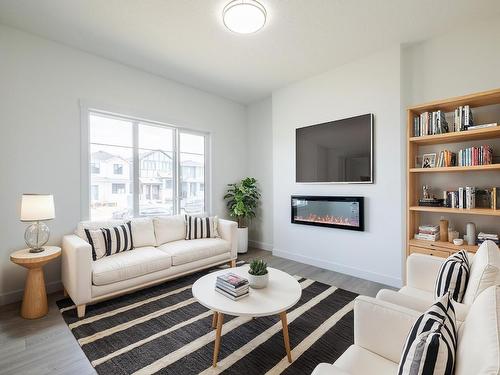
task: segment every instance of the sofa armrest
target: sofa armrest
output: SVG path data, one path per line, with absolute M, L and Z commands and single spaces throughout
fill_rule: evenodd
M 63 237 L 62 246 L 62 281 L 65 289 L 75 304 L 80 305 L 88 303 L 91 299 L 92 259 L 92 250 L 90 244 L 85 241 L 76 235 L 67 235 Z
M 382 289 L 377 294 L 376 298 L 378 299 L 417 311 L 421 313 L 425 312 L 433 304 L 425 300 L 405 294 L 397 292 L 392 290 Z M 469 310 L 469 306 L 465 304 L 452 301 L 454 308 L 455 308 L 456 320 L 460 322 L 464 322 Z
M 218 219 L 218 228 L 219 234 L 221 238 L 230 242 L 231 246 L 231 259 L 236 259 L 237 257 L 238 234 L 237 231 L 237 223 L 233 221 L 222 219 Z
M 434 292 L 435 283 L 439 269 L 445 260 L 444 258 L 422 254 L 414 253 L 407 258 L 407 285 L 419 289 L 431 292 Z
M 408 334 L 412 326 L 419 316 L 419 312 L 403 307 L 370 297 L 363 296 L 359 296 L 355 299 L 354 308 L 354 340 L 355 344 L 361 347 L 379 355 L 393 362 L 398 363 L 400 359 L 401 353 Z

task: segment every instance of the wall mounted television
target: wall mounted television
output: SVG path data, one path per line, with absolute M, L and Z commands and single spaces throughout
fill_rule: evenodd
M 374 117 L 372 113 L 319 124 L 296 129 L 296 182 L 301 183 L 374 183 L 373 162 Z

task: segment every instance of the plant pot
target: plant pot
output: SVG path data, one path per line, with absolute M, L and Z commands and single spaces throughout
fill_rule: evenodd
M 248 227 L 243 227 L 245 228 L 239 228 L 237 229 L 238 237 L 238 243 L 237 250 L 238 248 L 238 253 L 247 253 L 248 247 Z
M 257 276 L 249 273 L 248 276 L 249 285 L 251 288 L 258 289 L 264 288 L 268 285 L 269 279 L 269 273 L 262 275 Z

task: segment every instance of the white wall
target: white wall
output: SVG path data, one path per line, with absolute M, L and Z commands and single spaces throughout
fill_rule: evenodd
M 256 219 L 253 220 L 249 229 L 250 245 L 267 250 L 272 250 L 273 238 L 273 228 L 272 224 L 273 206 L 272 188 L 273 184 L 272 141 L 272 98 L 270 97 L 261 101 L 250 104 L 247 108 L 247 144 L 248 150 L 247 155 L 248 175 L 254 177 L 258 180 L 262 193 L 261 202 Z
M 211 132 L 213 144 L 213 212 L 225 216 L 225 208 L 222 198 L 226 184 L 246 175 L 246 107 L 222 98 L 43 39 L 8 27 L 0 26 L 0 132 L 1 199 L 0 204 L 0 304 L 19 299 L 23 288 L 25 270 L 9 261 L 9 252 L 24 247 L 23 236 L 25 225 L 19 222 L 19 203 L 22 192 L 45 192 L 54 194 L 56 207 L 56 219 L 48 223 L 52 232 L 50 244 L 58 244 L 63 234 L 72 232 L 80 218 L 80 117 L 79 100 L 83 99 L 89 103 L 158 121 L 162 121 Z M 60 266 L 58 261 L 46 266 L 46 279 L 50 291 L 59 288 Z
M 402 208 L 404 197 L 402 187 L 401 146 L 402 128 L 400 122 L 400 50 L 398 46 L 273 92 L 272 98 L 273 126 L 273 146 L 274 254 L 303 262 L 396 286 L 401 284 L 401 267 L 403 234 Z M 375 116 L 375 183 L 370 185 L 341 185 L 295 184 L 295 128 L 372 112 Z M 290 196 L 294 194 L 317 195 L 360 195 L 365 197 L 365 232 L 361 232 L 290 224 Z

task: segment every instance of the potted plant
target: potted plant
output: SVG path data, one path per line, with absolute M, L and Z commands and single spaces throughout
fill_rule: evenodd
M 227 202 L 227 206 L 230 216 L 235 218 L 238 224 L 238 253 L 246 253 L 248 248 L 248 221 L 256 216 L 256 211 L 260 197 L 260 193 L 257 184 L 256 178 L 246 177 L 238 183 L 228 184 L 229 187 L 224 198 Z
M 248 272 L 249 274 L 249 284 L 251 288 L 258 289 L 263 288 L 267 286 L 269 279 L 269 274 L 267 268 L 267 264 L 263 260 L 259 260 L 255 259 L 250 263 L 250 267 Z

